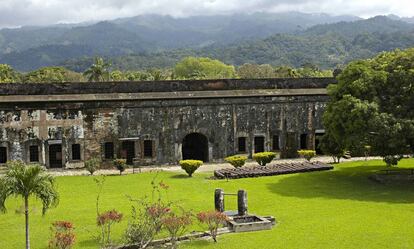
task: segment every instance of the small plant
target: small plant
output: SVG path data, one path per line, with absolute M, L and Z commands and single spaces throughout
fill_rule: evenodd
M 316 156 L 316 151 L 314 150 L 299 150 L 297 151 L 300 156 L 304 158 L 308 161 L 311 161 L 312 158 Z
M 228 218 L 224 213 L 216 211 L 209 211 L 205 212 L 201 212 L 197 214 L 197 218 L 201 224 L 206 224 L 211 236 L 215 243 L 216 241 L 217 243 L 217 232 L 220 227 L 223 227 Z
M 49 248 L 54 249 L 68 249 L 72 248 L 75 243 L 76 239 L 76 237 L 73 231 L 74 227 L 72 223 L 68 221 L 57 221 L 53 223 L 52 222 L 51 231 L 52 233 L 51 238 L 49 241 Z
M 397 166 L 399 161 L 403 158 L 401 155 L 388 155 L 383 157 L 383 161 L 386 163 L 387 167 Z
M 86 161 L 85 162 L 85 169 L 92 175 L 93 175 L 95 171 L 99 169 L 100 165 L 101 162 L 99 158 L 95 157 L 94 157 Z
M 130 201 L 137 203 L 132 205 L 132 214 L 130 219 L 129 219 L 127 228 L 124 234 L 125 241 L 129 244 L 134 244 L 138 248 L 147 248 L 154 239 L 161 231 L 163 227 L 163 218 L 167 216 L 171 211 L 172 203 L 163 201 L 163 196 L 161 192 L 167 192 L 169 186 L 161 181 L 162 182 L 156 183 L 154 179 L 151 183 L 153 196 L 151 200 L 146 197 L 139 200 L 134 200 L 130 198 Z
M 180 163 L 179 164 L 183 170 L 185 170 L 189 177 L 192 177 L 192 175 L 203 163 L 203 161 L 197 160 L 182 160 L 178 162 Z
M 122 218 L 123 218 L 123 214 L 119 212 L 114 209 L 114 210 L 107 211 L 98 215 L 97 218 L 97 224 L 101 229 L 101 233 L 100 242 L 103 247 L 107 246 L 111 244 L 111 240 L 110 235 L 111 237 L 111 228 L 113 224 L 121 222 Z
M 277 154 L 274 152 L 259 152 L 261 153 L 256 153 L 253 155 L 253 159 L 258 163 L 260 164 L 258 165 L 264 166 L 269 163 L 275 158 Z
M 241 167 L 244 165 L 247 159 L 247 157 L 246 156 L 238 155 L 233 155 L 235 156 L 230 156 L 225 158 L 225 161 L 229 163 L 236 168 Z
M 113 162 L 114 166 L 120 171 L 120 176 L 124 170 L 127 168 L 126 159 L 115 159 Z
M 170 239 L 171 245 L 172 243 L 172 248 L 177 248 L 177 241 L 179 237 L 183 235 L 186 231 L 187 227 L 192 224 L 191 216 L 189 213 L 185 213 L 181 215 L 178 215 L 172 212 L 162 219 L 162 223 L 166 231 L 169 233 Z

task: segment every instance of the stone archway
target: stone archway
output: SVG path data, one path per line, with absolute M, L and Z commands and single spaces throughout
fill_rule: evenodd
M 184 137 L 182 144 L 182 156 L 184 160 L 189 159 L 200 160 L 204 162 L 208 162 L 209 157 L 208 152 L 208 140 L 206 136 L 200 133 L 191 133 Z

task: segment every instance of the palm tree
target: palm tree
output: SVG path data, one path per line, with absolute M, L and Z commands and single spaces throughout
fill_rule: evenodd
M 87 77 L 89 82 L 95 82 L 108 81 L 110 76 L 110 74 L 109 70 L 110 64 L 105 62 L 104 62 L 103 58 L 97 57 L 95 60 L 94 64 L 83 73 L 84 76 Z
M 5 202 L 8 197 L 15 196 L 20 196 L 24 198 L 25 214 L 26 238 L 26 249 L 30 249 L 29 228 L 29 197 L 33 196 L 41 201 L 43 207 L 42 212 L 43 216 L 49 208 L 58 204 L 58 194 L 55 188 L 55 182 L 53 177 L 45 172 L 42 166 L 38 165 L 32 165 L 30 166 L 25 164 L 21 161 L 12 161 L 8 163 L 8 168 L 4 176 L 0 178 L 0 211 L 4 212 L 6 211 Z

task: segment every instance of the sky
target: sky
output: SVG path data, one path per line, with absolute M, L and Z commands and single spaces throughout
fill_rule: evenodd
M 393 14 L 406 17 L 414 17 L 414 0 L 0 0 L 0 27 L 15 27 L 31 25 L 47 25 L 59 23 L 74 23 L 114 19 L 124 17 L 129 17 L 144 14 L 156 14 L 171 15 L 177 17 L 182 17 L 194 15 L 205 15 L 262 12 L 275 12 L 298 11 L 308 13 L 327 13 L 333 15 L 354 15 L 366 18 L 377 15 Z

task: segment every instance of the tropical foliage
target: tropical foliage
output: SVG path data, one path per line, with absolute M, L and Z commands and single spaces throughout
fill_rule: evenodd
M 5 202 L 9 197 L 16 196 L 22 197 L 24 201 L 24 207 L 26 231 L 26 248 L 29 249 L 30 245 L 29 218 L 29 197 L 34 197 L 38 199 L 42 202 L 42 213 L 45 214 L 48 209 L 57 205 L 59 198 L 55 186 L 55 181 L 53 177 L 45 172 L 45 169 L 39 165 L 27 165 L 20 161 L 11 161 L 7 163 L 8 168 L 4 176 L 0 177 L 0 211 L 6 212 Z
M 183 79 L 201 79 L 224 78 L 234 78 L 236 74 L 235 75 L 235 70 L 234 66 L 230 65 L 226 65 L 221 61 L 203 57 L 199 58 L 193 57 L 187 57 L 182 60 L 176 64 L 174 69 L 175 77 Z
M 398 50 L 381 54 L 373 59 L 356 61 L 349 64 L 339 76 L 337 85 L 330 86 L 329 93 L 331 100 L 326 109 L 323 119 L 327 135 L 342 148 L 362 148 L 367 145 L 371 146 L 372 153 L 384 157 L 388 165 L 395 165 L 403 154 L 409 153 L 414 147 L 414 112 L 412 106 L 414 102 L 414 88 L 412 82 L 414 82 L 414 48 L 402 51 Z

